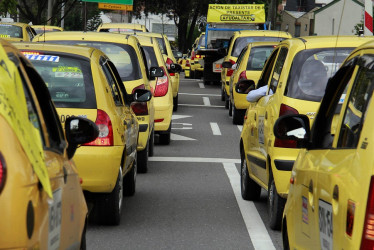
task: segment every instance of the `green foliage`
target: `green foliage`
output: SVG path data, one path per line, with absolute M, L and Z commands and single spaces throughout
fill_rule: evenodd
M 0 15 L 4 16 L 8 13 L 12 15 L 17 14 L 17 1 L 15 0 L 1 0 L 0 3 Z

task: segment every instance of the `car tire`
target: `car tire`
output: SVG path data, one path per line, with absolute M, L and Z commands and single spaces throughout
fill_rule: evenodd
M 178 109 L 178 95 L 179 97 L 178 93 L 177 96 L 173 98 L 173 111 L 177 111 Z
M 243 125 L 244 120 L 245 110 L 237 109 L 236 110 L 235 105 L 231 104 L 232 108 L 233 124 L 236 125 Z
M 87 249 L 86 238 L 86 234 L 87 222 L 87 218 L 86 218 L 84 227 L 82 233 L 80 245 L 80 249 L 79 247 L 80 250 L 85 250 Z
M 135 160 L 131 169 L 125 176 L 123 179 L 123 181 L 124 193 L 123 191 L 124 196 L 132 196 L 135 194 L 136 186 L 136 180 L 137 168 L 137 164 L 136 160 Z
M 232 106 L 233 106 L 230 100 L 229 102 L 229 106 L 228 111 L 230 118 L 232 115 Z
M 222 86 L 221 89 L 221 101 L 225 101 L 225 99 L 226 95 L 224 90 L 224 86 Z
M 159 143 L 163 145 L 169 145 L 171 140 L 171 135 L 170 131 L 167 132 L 159 135 Z
M 148 161 L 149 149 L 149 145 L 150 141 L 149 141 L 145 149 L 137 152 L 137 173 L 147 173 L 148 169 Z
M 226 94 L 225 101 L 225 108 L 228 109 L 229 109 L 229 103 L 230 101 L 228 96 Z
M 283 221 L 282 232 L 283 248 L 285 250 L 290 250 L 288 234 L 287 225 L 287 221 L 285 220 Z
M 97 204 L 98 208 L 98 219 L 100 224 L 115 225 L 120 225 L 121 214 L 123 199 L 123 183 L 122 172 L 121 167 L 117 179 L 116 184 L 112 192 L 108 194 L 100 194 Z
M 269 224 L 270 228 L 274 230 L 280 230 L 281 228 L 281 224 L 283 212 L 286 200 L 279 196 L 278 192 L 277 191 L 273 177 L 272 178 L 272 174 L 270 177 L 268 189 L 268 204 Z
M 191 79 L 195 79 L 195 71 L 192 71 L 191 69 L 190 73 L 190 77 Z
M 155 132 L 154 134 L 154 129 L 153 129 L 150 137 L 149 144 L 148 152 L 148 156 L 150 156 L 150 157 L 154 155 L 154 140 L 155 142 L 154 138 L 155 134 L 154 136 Z
M 251 179 L 248 172 L 246 159 L 243 155 L 241 161 L 241 195 L 244 200 L 254 201 L 255 200 L 259 200 L 261 193 L 261 188 L 256 182 Z

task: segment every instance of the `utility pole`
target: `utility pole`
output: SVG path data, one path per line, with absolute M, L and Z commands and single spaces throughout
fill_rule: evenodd
M 47 25 L 51 25 L 52 9 L 53 2 L 52 1 L 54 0 L 48 0 L 48 4 L 47 17 Z
M 65 3 L 62 4 L 61 13 L 61 27 L 64 28 L 64 14 L 65 16 L 64 12 L 65 8 Z

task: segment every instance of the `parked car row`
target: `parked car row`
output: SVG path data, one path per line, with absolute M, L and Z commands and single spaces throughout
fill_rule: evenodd
M 5 63 L 1 66 L 5 87 L 0 86 L 0 99 L 4 106 L 0 108 L 0 125 L 3 129 L 0 145 L 0 198 L 6 206 L 0 208 L 7 221 L 0 226 L 2 232 L 8 231 L 9 237 L 0 237 L 0 245 L 9 248 L 85 248 L 85 232 L 88 218 L 96 223 L 115 225 L 120 224 L 123 196 L 135 195 L 137 173 L 146 173 L 148 169 L 148 156 L 153 155 L 154 135 L 159 133 L 159 143 L 169 144 L 172 112 L 176 110 L 181 66 L 175 63 L 167 39 L 161 35 L 146 32 L 126 34 L 87 32 L 48 32 L 42 33 L 32 38 L 32 43 L 22 39 L 12 45 L 2 40 L 0 54 Z M 20 24 L 0 24 L 0 33 L 4 35 L 4 31 Z M 94 205 L 89 215 L 86 202 Z M 10 225 L 17 225 L 13 230 L 6 230 Z M 21 177 L 24 181 L 11 181 Z M 14 214 L 25 214 L 18 218 Z

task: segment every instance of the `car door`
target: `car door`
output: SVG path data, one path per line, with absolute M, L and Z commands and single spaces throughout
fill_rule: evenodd
M 234 64 L 235 66 L 234 72 L 230 78 L 230 96 L 232 97 L 232 101 L 233 99 L 232 95 L 234 87 L 236 84 L 239 77 L 241 67 L 241 62 L 242 62 L 244 57 L 245 57 L 246 52 L 248 49 L 247 45 L 242 51 L 237 60 L 236 64 Z

